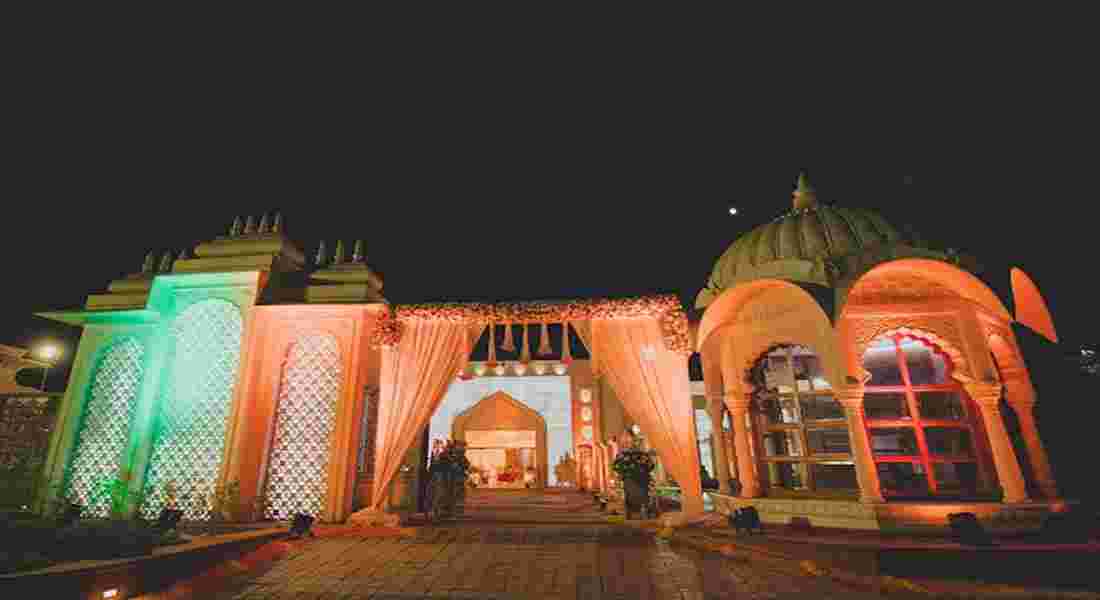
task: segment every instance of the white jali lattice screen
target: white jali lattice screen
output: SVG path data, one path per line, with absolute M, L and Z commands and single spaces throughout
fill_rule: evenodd
M 86 516 L 107 517 L 110 510 L 110 501 L 104 485 L 120 475 L 143 374 L 144 347 L 135 338 L 127 338 L 109 346 L 100 359 L 93 372 L 65 487 L 66 496 L 84 506 Z
M 265 517 L 277 519 L 288 519 L 298 512 L 317 516 L 323 509 L 326 495 L 330 440 L 334 428 L 341 378 L 340 352 L 336 339 L 328 334 L 305 335 L 290 347 L 284 369 L 279 392 L 274 436 L 268 466 L 265 496 Z
M 226 433 L 234 385 L 238 372 L 242 330 L 241 312 L 233 303 L 220 300 L 205 300 L 191 306 L 179 315 L 172 326 L 173 343 L 172 371 L 166 382 L 159 405 L 158 429 L 146 481 L 146 496 L 143 512 L 147 518 L 155 518 L 173 494 L 186 520 L 207 520 L 210 516 L 210 500 L 224 455 Z

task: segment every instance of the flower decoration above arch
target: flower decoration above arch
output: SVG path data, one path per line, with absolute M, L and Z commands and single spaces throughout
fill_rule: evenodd
M 372 342 L 375 346 L 386 347 L 394 346 L 401 340 L 401 323 L 416 320 L 442 320 L 454 322 L 485 325 L 503 323 L 530 324 L 554 323 L 612 319 L 655 318 L 661 326 L 666 349 L 686 356 L 693 352 L 686 315 L 678 298 L 672 295 L 659 295 L 620 299 L 575 299 L 558 303 L 536 302 L 492 304 L 482 303 L 442 303 L 407 305 L 392 307 L 380 317 Z

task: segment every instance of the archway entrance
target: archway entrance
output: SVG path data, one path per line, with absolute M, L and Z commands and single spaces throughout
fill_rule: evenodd
M 467 443 L 467 457 L 475 468 L 473 476 L 478 487 L 512 489 L 545 488 L 547 480 L 547 429 L 545 419 L 535 411 L 505 392 L 496 392 L 484 398 L 472 407 L 456 416 L 452 426 L 452 437 Z

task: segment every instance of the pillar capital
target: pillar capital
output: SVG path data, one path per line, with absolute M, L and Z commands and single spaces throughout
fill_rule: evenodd
M 997 408 L 1001 397 L 1002 385 L 998 382 L 976 381 L 963 382 L 963 385 L 969 396 L 979 405 L 989 408 Z
M 865 389 L 863 385 L 847 385 L 843 386 L 838 386 L 833 389 L 835 398 L 844 408 L 849 409 L 861 408 L 863 403 Z

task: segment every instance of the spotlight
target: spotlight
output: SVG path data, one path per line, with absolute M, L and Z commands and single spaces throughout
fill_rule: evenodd
M 178 524 L 182 517 L 183 511 L 178 509 L 164 508 L 161 512 L 155 527 L 156 530 L 164 532 L 177 528 Z
M 293 540 L 304 536 L 315 537 L 311 530 L 315 517 L 311 515 L 303 513 L 298 513 L 294 516 L 290 532 L 290 536 Z

